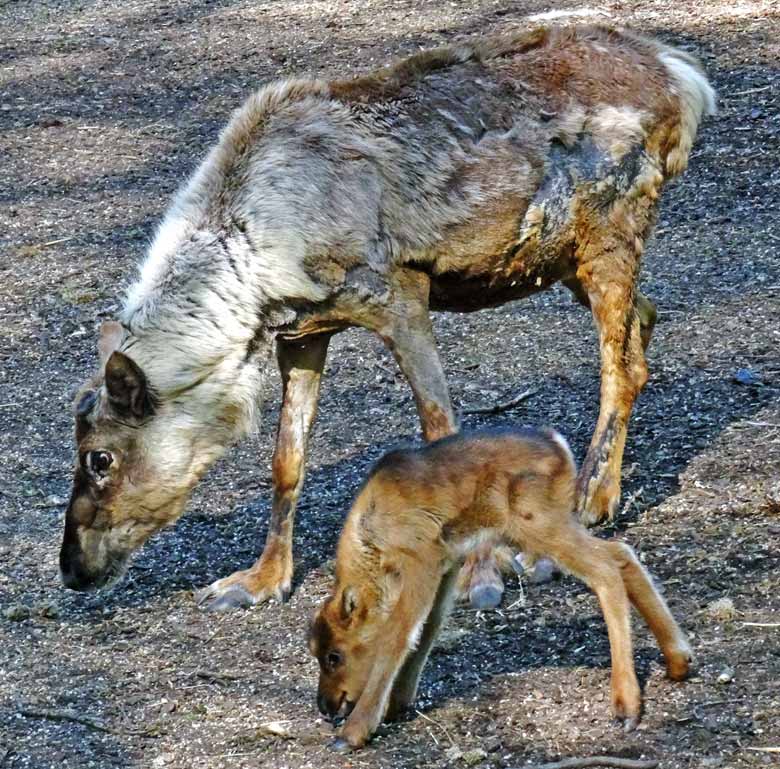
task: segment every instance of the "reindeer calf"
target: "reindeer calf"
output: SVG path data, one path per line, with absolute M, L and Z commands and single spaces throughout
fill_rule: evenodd
M 565 438 L 552 431 L 513 431 L 446 438 L 421 449 L 393 451 L 380 460 L 354 502 L 338 544 L 335 587 L 316 615 L 309 634 L 309 648 L 320 664 L 318 707 L 324 715 L 349 715 L 334 745 L 339 750 L 363 747 L 386 715 L 391 718 L 413 703 L 425 661 L 445 617 L 460 563 L 478 544 L 508 542 L 533 557 L 548 556 L 589 585 L 598 596 L 608 629 L 612 661 L 612 709 L 630 730 L 640 717 L 641 697 L 633 662 L 629 600 L 646 620 L 665 657 L 669 677 L 679 681 L 687 676 L 692 654 L 687 640 L 629 545 L 593 537 L 574 516 L 576 467 Z

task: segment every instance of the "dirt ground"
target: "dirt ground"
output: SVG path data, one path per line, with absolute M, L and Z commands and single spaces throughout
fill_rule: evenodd
M 780 15 L 775 0 L 609 0 L 597 5 L 603 19 L 629 25 L 699 54 L 720 96 L 720 113 L 702 129 L 688 173 L 666 191 L 656 237 L 647 252 L 641 286 L 659 305 L 659 322 L 649 354 L 651 377 L 635 411 L 628 445 L 622 511 L 604 535 L 619 534 L 639 550 L 691 637 L 698 661 L 694 677 L 680 685 L 665 680 L 658 650 L 637 620 L 636 658 L 647 706 L 639 730 L 626 736 L 610 721 L 608 638 L 594 596 L 570 577 L 542 587 L 510 581 L 501 611 L 485 614 L 458 607 L 424 675 L 417 715 L 384 729 L 369 748 L 345 759 L 326 750 L 331 727 L 318 718 L 314 698 L 317 670 L 303 643 L 308 616 L 328 588 L 334 543 L 352 495 L 369 464 L 390 445 L 418 437 L 412 396 L 385 350 L 368 333 L 348 332 L 334 340 L 296 533 L 296 588 L 291 602 L 225 615 L 203 614 L 194 604 L 191 591 L 252 562 L 264 540 L 269 508 L 269 467 L 280 385 L 275 374 L 269 380 L 262 428 L 210 472 L 180 523 L 148 543 L 119 587 L 103 595 L 65 593 L 58 580 L 57 559 L 72 460 L 70 399 L 95 362 L 96 326 L 112 314 L 170 196 L 250 88 L 283 74 L 352 74 L 418 49 L 470 34 L 523 24 L 525 16 L 551 9 L 544 2 L 410 0 L 16 0 L 0 6 L 0 767 L 141 767 L 195 769 L 258 767 L 522 767 L 563 757 L 603 754 L 658 759 L 664 769 L 777 765 L 780 736 L 780 149 Z M 492 311 L 434 320 L 457 407 L 495 403 L 531 387 L 540 391 L 520 408 L 494 417 L 465 417 L 464 425 L 543 422 L 561 428 L 582 458 L 597 414 L 598 356 L 591 320 L 561 289 Z

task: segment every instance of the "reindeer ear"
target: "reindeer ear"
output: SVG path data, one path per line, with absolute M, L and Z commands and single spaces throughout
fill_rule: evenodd
M 100 360 L 100 365 L 104 366 L 112 353 L 118 349 L 124 340 L 126 333 L 121 324 L 115 321 L 106 321 L 101 324 L 98 348 Z
M 141 419 L 154 414 L 154 399 L 148 387 L 146 378 L 142 370 L 131 358 L 119 351 L 113 351 L 107 359 L 105 366 L 105 382 L 110 405 L 120 416 Z

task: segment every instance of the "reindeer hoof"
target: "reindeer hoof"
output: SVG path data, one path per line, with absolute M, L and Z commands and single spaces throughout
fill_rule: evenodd
M 478 610 L 488 610 L 497 608 L 500 605 L 503 591 L 498 586 L 487 584 L 489 585 L 478 585 L 472 588 L 469 592 L 469 598 L 471 606 Z
M 234 585 L 218 593 L 211 585 L 195 593 L 195 600 L 198 605 L 205 610 L 219 613 L 241 608 L 248 608 L 254 605 L 256 601 L 250 593 L 239 585 Z
M 624 733 L 629 733 L 634 731 L 637 727 L 639 723 L 639 717 L 638 716 L 634 717 L 626 718 L 623 722 L 623 729 Z

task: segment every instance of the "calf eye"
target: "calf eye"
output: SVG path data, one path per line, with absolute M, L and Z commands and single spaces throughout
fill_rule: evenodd
M 337 651 L 333 650 L 328 652 L 325 658 L 325 662 L 326 666 L 329 670 L 335 670 L 343 661 L 343 655 Z
M 109 467 L 113 462 L 113 457 L 111 453 L 104 451 L 90 451 L 87 457 L 87 465 L 92 474 L 98 478 L 102 479 L 107 475 Z

